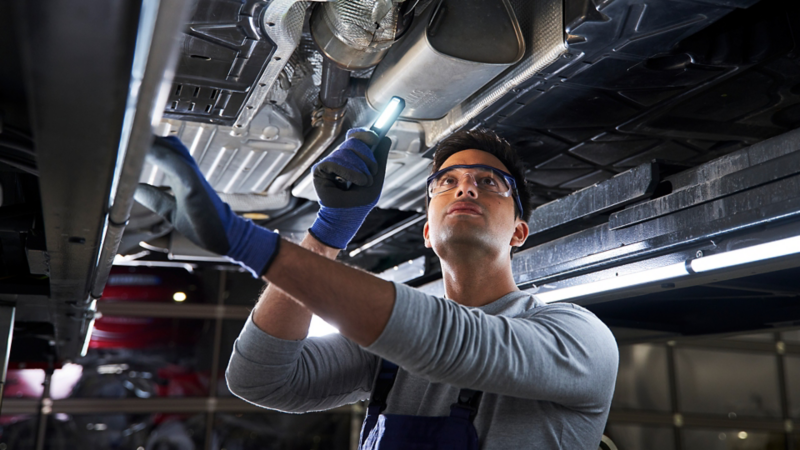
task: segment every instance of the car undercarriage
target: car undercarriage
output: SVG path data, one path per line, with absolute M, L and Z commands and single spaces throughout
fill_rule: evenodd
M 233 268 L 227 260 L 194 246 L 160 217 L 132 201 L 138 182 L 162 186 L 163 174 L 144 160 L 153 135 L 176 136 L 185 143 L 216 191 L 238 213 L 292 240 L 301 240 L 318 210 L 309 168 L 344 140 L 346 129 L 369 126 L 391 95 L 403 96 L 409 107 L 388 135 L 393 140 L 381 202 L 340 258 L 345 263 L 435 292 L 442 292 L 438 259 L 422 240 L 426 201 L 424 184 L 437 143 L 458 130 L 487 127 L 509 140 L 528 165 L 535 205 L 528 242 L 512 259 L 518 286 L 542 295 L 575 286 L 587 286 L 796 236 L 799 207 L 800 146 L 796 129 L 800 126 L 800 6 L 776 0 L 507 0 L 495 2 L 441 0 L 269 1 L 200 0 L 193 5 L 174 0 L 103 3 L 71 0 L 44 3 L 17 1 L 0 3 L 0 245 L 0 294 L 6 331 L 15 330 L 9 360 L 48 362 L 71 360 L 83 353 L 112 266 Z M 654 277 L 567 297 L 590 308 L 612 327 L 621 342 L 797 326 L 800 310 L 793 303 L 799 291 L 792 270 L 800 263 L 788 253 L 756 266 L 732 267 L 705 275 L 691 268 L 675 277 Z

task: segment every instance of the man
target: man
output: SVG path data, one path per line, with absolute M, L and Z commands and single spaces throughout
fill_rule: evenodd
M 365 130 L 351 130 L 346 141 L 313 169 L 321 206 L 318 218 L 300 246 L 280 241 L 277 235 L 233 215 L 205 182 L 184 147 L 176 140 L 159 140 L 149 158 L 173 177 L 174 199 L 151 187 L 142 186 L 136 198 L 172 221 L 180 231 L 200 245 L 227 256 L 270 282 L 238 338 L 226 373 L 230 391 L 246 400 L 268 408 L 292 412 L 323 410 L 371 398 L 371 404 L 362 435 L 362 448 L 597 449 L 608 413 L 617 371 L 618 353 L 612 333 L 591 313 L 571 303 L 547 305 L 516 287 L 511 272 L 511 251 L 527 239 L 530 205 L 521 162 L 506 142 L 487 130 L 457 134 L 439 144 L 428 184 L 428 220 L 424 228 L 425 242 L 441 259 L 446 299 L 433 297 L 332 261 L 351 239 L 380 196 L 389 144 L 385 139 L 373 155 L 366 144 L 375 143 L 376 136 Z M 342 335 L 306 338 L 312 312 L 338 327 Z M 343 189 L 340 178 L 353 182 L 351 189 Z

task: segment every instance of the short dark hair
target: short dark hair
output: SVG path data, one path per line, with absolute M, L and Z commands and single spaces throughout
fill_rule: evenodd
M 438 145 L 433 158 L 432 174 L 438 171 L 447 159 L 454 154 L 464 150 L 475 149 L 487 152 L 498 158 L 509 170 L 517 185 L 517 191 L 523 210 L 517 215 L 527 222 L 530 218 L 532 210 L 531 205 L 531 195 L 530 188 L 525 178 L 525 164 L 509 143 L 492 130 L 484 128 L 457 132 L 441 141 Z

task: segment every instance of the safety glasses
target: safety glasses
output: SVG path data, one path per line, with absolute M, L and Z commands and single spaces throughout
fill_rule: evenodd
M 522 214 L 522 207 L 517 190 L 516 181 L 510 174 L 493 167 L 486 165 L 478 164 L 474 165 L 454 165 L 438 171 L 427 178 L 427 195 L 431 198 L 454 189 L 460 185 L 464 179 L 469 179 L 472 184 L 482 191 L 506 197 L 513 196 L 520 215 Z

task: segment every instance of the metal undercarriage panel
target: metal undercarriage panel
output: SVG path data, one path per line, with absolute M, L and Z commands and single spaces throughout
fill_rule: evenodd
M 513 144 L 528 165 L 527 179 L 533 186 L 535 207 L 604 181 L 641 164 L 658 159 L 662 178 L 799 127 L 798 105 L 800 101 L 800 61 L 797 38 L 800 34 L 800 5 L 773 0 L 749 1 L 661 1 L 615 0 L 598 5 L 590 1 L 567 1 L 564 12 L 569 48 L 568 53 L 486 109 L 463 128 L 484 126 L 495 130 Z M 536 245 L 559 236 L 545 233 L 531 237 L 527 245 Z M 583 218 L 571 231 L 591 226 L 599 220 L 596 215 Z M 381 244 L 393 247 L 392 240 L 413 239 L 402 232 Z M 381 245 L 371 250 L 381 253 Z
M 393 144 L 382 201 L 342 257 L 349 263 L 378 272 L 426 254 L 424 281 L 436 278 L 437 263 L 420 239 L 425 181 L 435 143 L 450 132 L 482 126 L 494 129 L 516 146 L 530 168 L 527 174 L 540 209 L 531 224 L 535 233 L 512 263 L 520 286 L 556 289 L 618 276 L 727 250 L 794 234 L 798 204 L 797 133 L 785 134 L 800 127 L 800 5 L 776 0 L 568 0 L 512 1 L 529 44 L 524 64 L 511 69 L 440 121 L 401 122 L 390 132 Z M 74 357 L 91 318 L 90 300 L 103 291 L 104 276 L 130 217 L 124 201 L 137 181 L 162 184 L 162 174 L 148 166 L 140 173 L 143 155 L 126 148 L 146 148 L 144 134 L 126 131 L 133 114 L 147 115 L 150 111 L 132 111 L 131 82 L 143 2 L 77 8 L 73 2 L 38 5 L 19 1 L 1 6 L 0 78 L 1 144 L 17 129 L 30 141 L 21 153 L 4 146 L 0 166 L 5 198 L 0 214 L 3 267 L 2 300 L 18 304 L 19 343 L 36 354 Z M 276 87 L 235 85 L 242 105 L 238 128 L 229 113 L 221 126 L 190 117 L 192 98 L 209 95 L 210 113 L 216 107 L 206 86 L 187 82 L 167 93 L 180 102 L 156 130 L 161 134 L 178 136 L 188 146 L 215 188 L 237 211 L 276 212 L 260 224 L 301 236 L 315 215 L 314 192 L 307 171 L 287 192 L 263 195 L 302 149 L 318 107 L 321 56 L 301 26 L 306 3 L 281 0 L 288 22 L 275 24 L 299 44 L 277 64 L 259 60 L 276 56 L 252 25 L 261 2 L 221 2 L 220 29 L 197 20 L 188 36 L 193 35 L 186 68 L 209 62 L 190 50 L 200 48 L 219 53 L 229 69 L 242 68 L 251 80 L 271 78 Z M 693 282 L 624 293 L 632 298 L 601 296 L 585 302 L 593 311 L 625 328 L 685 335 L 786 325 L 800 317 L 791 304 L 798 290 L 789 282 L 781 292 L 765 290 L 775 270 L 790 278 L 795 260 L 780 260 L 754 274 L 731 271 L 742 283 L 693 277 Z M 346 126 L 367 126 L 374 115 L 356 89 L 347 107 Z M 700 317 L 734 295 L 737 317 L 727 317 L 727 326 Z M 697 301 L 680 313 L 665 312 L 682 299 Z M 757 314 L 747 314 L 748 299 L 756 298 L 765 305 Z M 141 226 L 155 236 L 170 231 L 145 220 Z M 229 51 L 233 47 L 254 57 L 246 65 Z M 143 82 L 142 92 L 154 97 L 155 87 Z M 534 33 L 548 29 L 547 40 Z M 135 170 L 136 180 L 121 180 Z M 354 74 L 364 82 L 370 72 Z
M 262 195 L 271 182 L 290 161 L 302 144 L 303 138 L 300 120 L 297 114 L 288 114 L 276 106 L 269 104 L 263 106 L 246 129 L 236 129 L 232 127 L 181 121 L 170 119 L 164 120 L 157 131 L 162 136 L 177 136 L 188 148 L 211 185 L 228 200 L 235 211 L 256 211 L 278 209 L 289 204 L 289 195 Z M 140 182 L 158 186 L 164 185 L 164 174 L 151 164 L 146 164 Z

